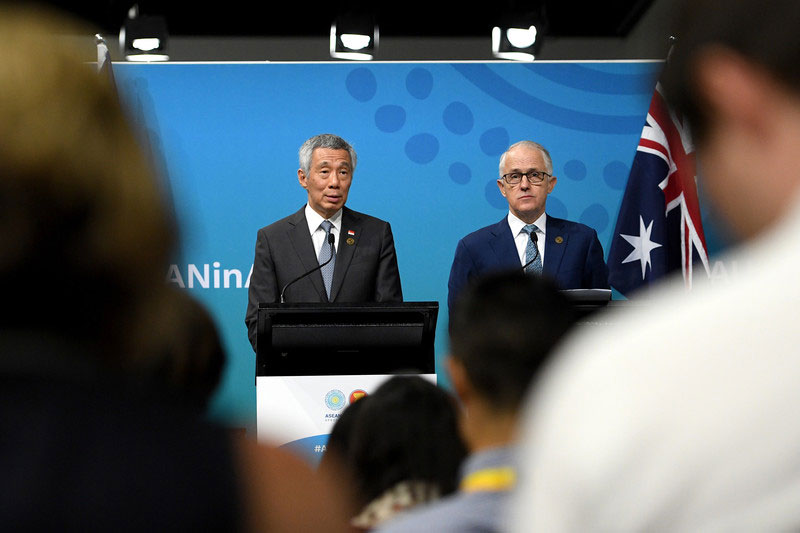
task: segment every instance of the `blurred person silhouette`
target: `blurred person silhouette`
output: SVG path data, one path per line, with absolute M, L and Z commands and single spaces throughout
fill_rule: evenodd
M 577 317 L 570 302 L 550 279 L 517 272 L 505 272 L 478 278 L 457 297 L 449 325 L 450 355 L 446 361 L 453 388 L 462 406 L 460 426 L 470 452 L 461 470 L 459 488 L 455 494 L 390 521 L 380 531 L 395 533 L 401 532 L 434 531 L 438 532 L 501 531 L 504 525 L 506 500 L 516 484 L 517 470 L 515 451 L 519 411 L 525 392 L 554 347 L 571 328 Z
M 372 393 L 358 400 L 346 408 L 333 427 L 320 468 L 325 469 L 328 461 L 333 459 L 344 466 L 356 488 L 358 510 L 351 522 L 358 530 L 370 530 L 399 514 L 416 506 L 434 501 L 455 491 L 458 483 L 458 469 L 466 454 L 466 447 L 459 433 L 457 408 L 453 397 L 443 389 L 418 376 L 394 376 L 381 385 Z
M 133 370 L 139 372 L 167 397 L 200 413 L 205 413 L 221 380 L 226 363 L 226 355 L 215 320 L 204 305 L 185 290 L 168 285 L 159 295 L 157 310 L 149 314 L 143 325 L 139 340 L 142 353 L 131 364 Z
M 172 404 L 160 402 L 132 383 L 131 362 L 146 356 L 135 333 L 155 306 L 173 241 L 172 227 L 158 186 L 112 89 L 60 35 L 94 34 L 76 21 L 48 11 L 5 5 L 0 10 L 0 199 L 0 470 L 0 529 L 109 531 L 174 530 L 342 531 L 347 525 L 339 493 L 296 458 L 284 452 L 239 439 Z
M 794 0 L 768 2 L 689 0 L 680 3 L 674 27 L 677 42 L 666 65 L 663 82 L 666 99 L 687 119 L 696 143 L 700 188 L 741 241 L 723 260 L 738 263 L 738 276 L 728 284 L 700 288 L 686 295 L 682 280 L 661 287 L 647 309 L 625 310 L 614 318 L 615 326 L 572 339 L 555 358 L 556 363 L 532 394 L 525 428 L 523 459 L 527 475 L 513 506 L 515 531 L 797 531 L 800 527 L 800 424 L 794 410 L 800 403 L 800 332 L 796 320 L 800 289 L 795 280 L 800 252 L 800 166 L 797 162 L 800 128 L 800 5 Z

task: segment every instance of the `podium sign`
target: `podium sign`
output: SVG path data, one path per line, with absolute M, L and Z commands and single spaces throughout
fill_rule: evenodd
M 259 441 L 289 448 L 313 464 L 317 463 L 324 452 L 329 434 L 335 422 L 349 405 L 363 396 L 370 394 L 391 375 L 343 375 L 339 376 L 258 376 L 257 381 L 257 431 Z M 430 380 L 436 384 L 436 374 L 414 374 Z
M 438 302 L 406 302 L 401 303 L 333 304 L 260 304 L 258 312 L 256 379 L 257 409 L 257 434 L 260 441 L 286 446 L 315 462 L 320 459 L 332 426 L 347 406 L 361 396 L 372 392 L 391 375 L 422 375 L 435 383 L 434 339 L 438 309 Z

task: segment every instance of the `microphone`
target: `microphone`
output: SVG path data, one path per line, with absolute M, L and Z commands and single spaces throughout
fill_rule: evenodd
M 330 257 L 324 262 L 315 267 L 299 276 L 288 283 L 284 286 L 280 294 L 280 303 L 285 303 L 284 298 L 285 292 L 289 286 L 327 265 L 334 258 L 335 250 L 334 246 L 335 244 L 335 236 L 333 233 L 329 233 L 327 239 L 328 244 L 330 245 L 331 251 Z
M 530 237 L 534 244 L 536 252 L 533 258 L 527 263 L 522 267 L 522 271 L 525 272 L 526 268 L 532 264 L 539 256 L 538 245 L 538 237 L 537 232 L 533 231 L 530 233 Z

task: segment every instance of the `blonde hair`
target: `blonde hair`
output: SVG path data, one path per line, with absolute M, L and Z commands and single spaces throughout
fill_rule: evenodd
M 66 33 L 92 35 L 92 31 L 73 20 L 50 11 L 5 7 L 0 8 L 0 133 L 0 288 L 6 309 L 0 312 L 0 324 L 24 327 L 39 326 L 44 322 L 66 321 L 70 330 L 87 328 L 114 336 L 131 313 L 136 313 L 145 294 L 163 281 L 167 258 L 173 242 L 173 230 L 161 190 L 120 105 L 114 87 L 60 36 Z M 48 316 L 43 311 L 48 304 L 56 304 L 64 313 Z

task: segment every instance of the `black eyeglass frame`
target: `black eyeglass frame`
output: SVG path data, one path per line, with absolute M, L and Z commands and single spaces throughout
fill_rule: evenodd
M 553 175 L 543 171 L 535 170 L 531 170 L 527 172 L 516 172 L 504 174 L 501 178 L 509 185 L 516 185 L 521 183 L 523 175 L 531 185 L 539 185 L 545 181 L 545 177 L 549 178 Z M 541 178 L 537 180 L 537 176 L 541 176 Z

